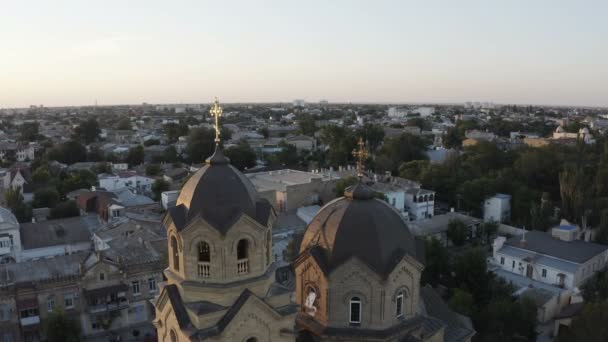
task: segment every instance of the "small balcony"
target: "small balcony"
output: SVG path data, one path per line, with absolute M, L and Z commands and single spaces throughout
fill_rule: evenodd
M 198 265 L 198 276 L 202 278 L 209 278 L 210 276 L 210 263 L 208 262 L 199 262 Z
M 240 259 L 238 260 L 237 261 L 237 274 L 242 275 L 240 274 L 245 274 L 249 273 L 249 264 L 248 259 Z
M 120 302 L 113 302 L 105 304 L 91 305 L 88 306 L 88 309 L 89 313 L 93 314 L 113 311 L 120 310 L 129 306 L 129 304 L 126 299 Z
M 40 324 L 40 318 L 37 314 L 36 316 L 32 316 L 21 318 L 20 317 L 20 322 L 21 326 L 28 326 Z

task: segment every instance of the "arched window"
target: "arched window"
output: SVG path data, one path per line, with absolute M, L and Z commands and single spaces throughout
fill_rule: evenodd
M 306 293 L 306 297 L 304 301 L 304 309 L 307 314 L 314 317 L 316 314 L 318 310 L 318 295 L 316 290 L 314 287 L 310 286 L 311 287 L 308 287 L 305 293 Z
M 424 201 L 427 202 L 428 200 L 428 195 L 425 195 L 424 197 Z
M 174 270 L 179 271 L 180 267 L 179 266 L 179 262 L 178 245 L 177 240 L 174 235 L 171 238 L 171 250 L 173 262 L 173 266 Z
M 208 243 L 204 241 L 200 241 L 198 245 L 198 261 L 201 262 L 210 262 L 210 247 Z
M 244 274 L 248 273 L 249 269 L 249 265 L 248 254 L 249 244 L 246 239 L 240 239 L 237 245 L 237 274 Z
M 198 245 L 198 276 L 206 278 L 210 276 L 210 247 L 208 243 L 204 241 L 200 241 Z
M 423 196 L 419 196 L 418 201 L 419 202 L 424 202 L 424 200 Z
M 416 203 L 417 203 L 417 196 L 413 196 L 413 202 Z
M 352 325 L 359 325 L 361 322 L 361 305 L 362 307 L 361 301 L 359 297 L 352 297 L 350 301 L 349 319 L 349 323 Z
M 434 200 L 434 196 L 432 193 L 429 197 L 429 200 L 432 201 Z
M 271 233 L 269 229 L 266 234 L 266 247 L 267 251 L 266 258 L 267 258 L 266 263 L 267 265 L 271 262 L 272 252 Z
M 178 342 L 178 339 L 176 334 L 174 330 L 171 330 L 170 333 L 170 341 L 173 342 Z
M 249 338 L 244 342 L 258 342 L 258 339 L 254 337 L 251 337 Z
M 248 257 L 248 253 L 249 245 L 247 240 L 246 239 L 242 239 L 238 242 L 237 249 L 237 259 L 241 260 L 242 259 L 247 259 Z
M 403 291 L 401 291 L 397 294 L 396 299 L 396 316 L 398 317 L 402 317 L 404 316 L 404 312 L 403 307 L 404 309 L 404 296 L 405 298 Z

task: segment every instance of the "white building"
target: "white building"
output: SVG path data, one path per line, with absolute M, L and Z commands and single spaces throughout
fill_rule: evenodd
M 150 192 L 155 179 L 150 177 L 140 175 L 134 172 L 121 172 L 116 175 L 111 175 L 103 174 L 98 176 L 99 186 L 109 191 L 113 191 L 124 188 L 127 188 L 136 192 L 141 193 Z
M 501 223 L 507 222 L 510 220 L 511 210 L 510 202 L 511 200 L 511 196 L 506 194 L 497 194 L 494 196 L 486 199 L 484 203 L 484 221 L 489 222 L 491 221 Z
M 180 192 L 179 190 L 175 190 L 171 191 L 166 191 L 161 193 L 161 204 L 163 208 L 163 209 L 167 210 L 167 209 L 176 205 L 176 202 Z
M 370 185 L 372 189 L 383 194 L 391 205 L 401 212 L 403 216 L 410 220 L 418 220 L 434 216 L 434 201 L 435 193 L 429 190 L 421 189 L 419 183 L 398 177 L 381 177 L 375 176 L 376 182 Z
M 435 108 L 433 107 L 419 107 L 411 111 L 411 113 L 416 113 L 420 115 L 422 117 L 427 117 L 433 115 L 435 112 Z
M 389 107 L 388 110 L 387 114 L 389 118 L 404 118 L 408 116 L 409 112 L 410 111 L 406 108 L 396 107 Z
M 19 261 L 21 251 L 20 226 L 17 220 L 10 210 L 0 207 L 0 262 L 11 260 L 15 261 Z
M 608 246 L 577 240 L 563 241 L 559 235 L 536 231 L 530 231 L 521 236 L 516 236 L 507 240 L 505 237 L 499 236 L 494 241 L 492 263 L 501 270 L 554 286 L 570 289 L 581 286 L 598 271 L 604 269 L 608 262 Z

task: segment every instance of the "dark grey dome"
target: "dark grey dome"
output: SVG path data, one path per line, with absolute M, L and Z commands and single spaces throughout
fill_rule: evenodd
M 345 196 L 330 202 L 322 208 L 309 224 L 304 235 L 300 248 L 300 253 L 310 251 L 323 259 L 328 270 L 333 269 L 352 257 L 356 257 L 365 263 L 378 274 L 386 276 L 407 253 L 416 258 L 416 244 L 405 222 L 398 212 L 387 203 L 374 197 L 374 192 L 363 184 L 358 184 L 346 189 Z
M 271 207 L 267 200 L 260 198 L 256 190 L 248 178 L 235 168 L 229 164 L 229 159 L 223 155 L 221 148 L 216 148 L 215 153 L 206 160 L 206 164 L 191 177 L 183 187 L 176 203 L 176 207 L 169 210 L 169 215 L 180 230 L 192 220 L 199 215 L 217 229 L 224 233 L 244 214 L 254 219 L 263 225 L 267 224 L 271 211 Z

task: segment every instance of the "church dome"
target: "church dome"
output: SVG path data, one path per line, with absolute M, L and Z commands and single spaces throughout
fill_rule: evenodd
M 300 249 L 300 253 L 322 249 L 321 253 L 314 253 L 322 256 L 329 270 L 338 266 L 350 258 L 355 257 L 365 263 L 378 274 L 386 276 L 407 253 L 416 258 L 416 243 L 401 215 L 385 201 L 375 198 L 373 190 L 363 184 L 359 183 L 346 189 L 345 196 L 330 202 L 322 208 L 309 224 L 304 235 Z
M 271 207 L 268 201 L 260 198 L 255 188 L 248 178 L 230 164 L 228 158 L 224 156 L 221 148 L 216 148 L 215 153 L 206 160 L 206 164 L 191 177 L 183 187 L 177 200 L 176 205 L 169 213 L 179 231 L 199 215 L 215 228 L 224 234 L 244 213 L 261 224 L 266 225 L 270 216 Z

